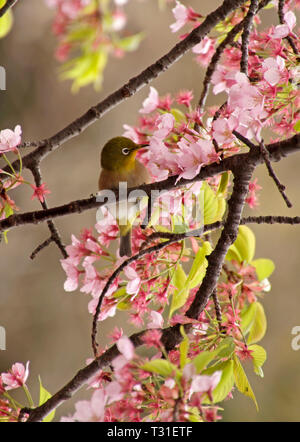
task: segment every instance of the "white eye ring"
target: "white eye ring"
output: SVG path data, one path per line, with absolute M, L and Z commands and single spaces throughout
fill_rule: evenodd
M 130 151 L 128 148 L 124 148 L 123 147 L 122 152 L 124 155 L 128 155 Z

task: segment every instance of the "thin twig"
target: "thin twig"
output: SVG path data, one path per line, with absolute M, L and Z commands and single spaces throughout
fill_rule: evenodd
M 59 233 L 53 221 L 48 219 L 47 224 L 51 234 L 50 238 L 45 241 L 36 248 L 32 253 L 30 257 L 32 259 L 34 259 L 38 253 L 46 247 L 53 241 L 58 247 L 62 254 L 63 258 L 67 259 L 67 253 L 64 245 L 62 241 Z M 42 185 L 42 177 L 39 165 L 38 163 L 34 163 L 29 167 L 32 173 L 35 181 L 36 186 L 39 187 Z M 44 210 L 48 210 L 48 206 L 45 197 L 44 200 L 40 202 Z
M 31 253 L 30 258 L 31 259 L 33 260 L 39 252 L 48 246 L 53 240 L 52 236 L 51 236 L 42 243 L 34 249 L 35 250 Z
M 247 138 L 235 130 L 234 129 L 232 133 L 242 142 L 248 146 L 250 150 L 252 149 L 256 149 L 255 143 L 254 145 L 248 138 Z
M 206 234 L 206 232 L 210 232 L 219 229 L 223 227 L 225 223 L 224 221 L 217 221 L 217 222 L 203 226 L 202 228 L 197 229 L 188 231 L 184 233 L 162 232 L 157 231 L 150 234 L 140 248 L 142 249 L 152 241 L 160 238 L 165 239 L 173 239 L 179 241 L 193 237 L 199 237 Z M 249 223 L 262 224 L 284 224 L 295 225 L 300 224 L 300 216 L 290 217 L 286 216 L 274 215 L 266 215 L 264 216 L 254 216 L 244 217 L 240 219 L 240 225 L 251 224 Z
M 278 3 L 278 13 L 280 24 L 285 24 L 284 15 L 283 11 L 285 3 L 285 0 L 279 0 Z M 295 55 L 298 55 L 299 53 L 298 49 L 296 45 L 290 35 L 284 38 L 287 40 L 293 51 Z
M 285 187 L 279 180 L 272 167 L 269 157 L 269 153 L 264 144 L 263 139 L 260 144 L 260 149 L 270 176 L 272 178 L 276 185 L 286 204 L 288 208 L 292 208 L 292 204 L 285 193 Z
M 242 218 L 240 225 L 241 224 L 246 224 L 250 223 L 261 224 L 284 224 L 295 225 L 300 224 L 300 216 L 291 217 L 285 216 L 275 216 L 269 215 L 271 216 L 251 216 Z
M 92 346 L 95 358 L 98 356 L 98 345 L 96 341 L 98 316 L 100 312 L 102 303 L 105 296 L 114 281 L 124 268 L 133 262 L 148 254 L 160 251 L 162 249 L 178 241 L 177 237 L 175 238 L 158 244 L 149 248 L 141 250 L 136 254 L 125 260 L 112 274 L 107 281 L 102 291 L 97 304 L 93 318 L 92 331 L 91 337 L 92 339 Z

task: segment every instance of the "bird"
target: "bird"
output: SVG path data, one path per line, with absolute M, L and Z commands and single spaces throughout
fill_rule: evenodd
M 148 146 L 148 144 L 137 144 L 127 137 L 118 136 L 109 140 L 104 146 L 101 152 L 101 170 L 98 183 L 99 191 L 111 189 L 109 190 L 119 189 L 119 182 L 126 182 L 128 188 L 139 186 L 143 184 L 148 184 L 152 181 L 150 175 L 146 167 L 136 159 L 136 154 L 139 149 Z M 120 246 L 119 253 L 120 257 L 125 256 L 129 257 L 132 256 L 131 239 L 132 222 L 126 218 L 126 220 L 121 222 L 120 203 L 119 204 L 119 211 L 116 216 L 120 231 Z M 128 211 L 133 207 L 133 203 L 129 203 L 128 207 Z

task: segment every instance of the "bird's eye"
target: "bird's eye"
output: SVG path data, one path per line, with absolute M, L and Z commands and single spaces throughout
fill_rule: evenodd
M 130 151 L 128 148 L 124 148 L 123 147 L 122 152 L 124 155 L 128 155 Z

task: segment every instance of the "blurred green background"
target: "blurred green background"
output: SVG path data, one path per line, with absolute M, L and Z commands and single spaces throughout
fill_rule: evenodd
M 20 123 L 23 130 L 23 140 L 37 140 L 51 136 L 168 51 L 178 41 L 178 34 L 170 33 L 169 26 L 174 21 L 170 8 L 159 12 L 156 0 L 141 1 L 131 0 L 126 10 L 129 16 L 128 29 L 133 32 L 145 31 L 146 37 L 138 51 L 128 54 L 121 60 L 111 59 L 105 72 L 103 89 L 97 93 L 89 86 L 75 95 L 70 94 L 70 83 L 57 81 L 58 64 L 53 57 L 56 41 L 51 31 L 52 13 L 41 0 L 18 1 L 14 11 L 14 26 L 9 35 L 0 41 L 0 65 L 5 67 L 7 75 L 7 91 L 0 91 L 0 129 L 11 128 Z M 63 287 L 65 274 L 60 265 L 61 254 L 53 244 L 42 252 L 32 261 L 29 257 L 34 248 L 49 236 L 46 224 L 13 229 L 8 235 L 9 244 L 1 243 L 0 274 L 0 325 L 5 327 L 7 335 L 6 351 L 0 351 L 0 372 L 8 369 L 12 363 L 30 361 L 30 375 L 29 386 L 38 401 L 37 375 L 40 375 L 46 388 L 54 393 L 80 369 L 92 355 L 90 340 L 92 318 L 86 309 L 90 297 L 79 292 L 65 293 Z M 224 421 L 299 421 L 300 369 L 300 353 L 291 349 L 292 328 L 300 324 L 300 261 L 299 238 L 300 226 L 262 226 L 252 226 L 257 238 L 256 257 L 272 258 L 277 267 L 271 278 L 272 291 L 264 296 L 263 302 L 268 320 L 267 334 L 261 343 L 267 349 L 268 357 L 264 367 L 265 378 L 261 379 L 251 373 L 251 367 L 246 367 L 260 407 L 258 414 L 252 401 L 234 390 L 234 399 L 224 403 Z M 66 143 L 42 163 L 43 177 L 52 193 L 48 197 L 49 207 L 86 197 L 97 191 L 100 149 L 107 139 L 122 133 L 124 123 L 135 124 L 138 111 L 150 88 L 146 87 L 106 115 L 79 136 Z M 300 206 L 298 184 L 300 156 L 294 155 L 274 166 L 294 206 L 288 210 L 263 166 L 255 172 L 263 189 L 260 194 L 260 207 L 254 211 L 246 210 L 247 215 L 300 215 Z M 195 63 L 192 54 L 188 54 L 152 83 L 162 95 L 193 88 L 196 99 L 200 95 L 204 69 Z M 92 227 L 95 223 L 96 210 L 91 210 L 80 215 L 72 215 L 55 221 L 62 234 L 65 243 L 69 245 L 71 233 L 78 234 L 83 227 Z M 21 212 L 40 208 L 38 201 L 31 201 L 32 190 L 27 186 L 21 186 L 11 193 Z M 122 325 L 128 334 L 133 330 L 121 314 L 100 325 L 101 345 L 105 344 L 104 336 L 115 324 Z M 197 12 L 206 14 L 222 3 L 215 0 L 199 2 L 192 1 L 184 3 L 193 6 Z M 74 402 L 88 394 L 84 389 L 58 409 L 56 419 L 73 412 Z M 265 11 L 262 15 L 268 25 L 277 23 L 275 12 Z M 220 97 L 210 96 L 209 104 L 220 103 Z M 33 182 L 31 175 L 26 171 L 23 176 Z

